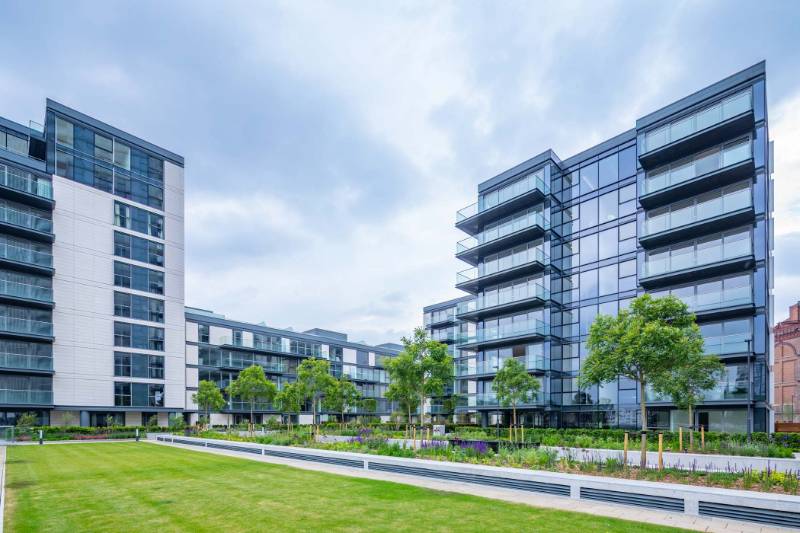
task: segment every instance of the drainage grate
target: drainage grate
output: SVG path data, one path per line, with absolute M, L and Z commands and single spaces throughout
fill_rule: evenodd
M 503 477 L 464 473 L 452 471 L 405 466 L 369 461 L 369 469 L 372 470 L 419 476 L 491 486 L 566 496 L 570 496 L 570 486 L 566 485 L 508 478 Z
M 264 453 L 265 455 L 289 459 L 313 462 L 338 465 L 362 469 L 364 468 L 364 462 L 361 460 L 347 459 L 299 453 L 295 452 L 289 452 L 269 450 L 265 449 Z
M 794 512 L 725 504 L 712 502 L 707 502 L 699 501 L 699 515 L 727 518 L 744 521 L 763 523 L 790 528 L 800 528 L 800 512 Z
M 584 499 L 608 502 L 612 503 L 659 509 L 671 511 L 684 512 L 684 500 L 680 498 L 665 497 L 642 494 L 591 488 L 585 487 L 581 487 L 580 492 L 580 498 Z

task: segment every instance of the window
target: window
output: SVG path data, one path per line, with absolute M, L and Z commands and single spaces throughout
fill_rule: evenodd
M 139 295 L 118 292 L 114 292 L 114 312 L 115 316 L 145 320 L 164 323 L 164 301 Z
M 611 184 L 617 181 L 619 176 L 618 171 L 618 157 L 617 153 L 615 153 L 599 161 L 599 187 L 603 187 Z
M 116 231 L 114 232 L 114 253 L 116 256 L 148 263 L 157 266 L 164 267 L 164 245 L 156 242 Z
M 617 256 L 618 252 L 618 240 L 617 236 L 618 230 L 616 226 L 599 233 L 599 259 L 601 260 Z
M 598 163 L 593 163 L 580 169 L 580 195 L 596 190 L 598 186 Z
M 619 178 L 626 178 L 636 174 L 636 147 L 633 146 L 619 152 Z
M 619 278 L 635 275 L 636 273 L 636 260 L 629 260 L 631 261 L 626 261 L 619 264 Z
M 619 198 L 620 204 L 631 200 L 635 200 L 636 196 L 636 187 L 635 183 L 630 185 L 626 186 L 619 189 Z
M 598 224 L 598 199 L 594 198 L 580 204 L 580 228 L 585 229 L 593 227 Z
M 599 269 L 599 295 L 602 296 L 616 293 L 618 289 L 618 268 L 617 264 L 613 264 Z
M 616 190 L 599 197 L 599 223 L 605 223 L 616 219 L 618 215 L 618 196 Z
M 164 239 L 164 219 L 161 215 L 136 207 L 121 203 L 117 201 L 115 204 L 115 225 L 158 238 Z
M 367 366 L 369 365 L 369 352 L 362 350 L 357 350 L 356 355 L 356 362 L 358 365 Z
M 114 141 L 113 155 L 114 159 L 114 164 L 127 170 L 130 170 L 130 147 L 124 144 L 117 141 Z
M 127 407 L 131 406 L 142 407 L 163 407 L 164 403 L 164 384 L 126 383 L 115 382 L 114 386 L 115 406 Z
M 622 241 L 636 236 L 636 226 L 635 221 L 627 224 L 621 225 L 619 227 L 619 240 Z
M 164 273 L 143 267 L 115 261 L 114 264 L 114 285 L 120 287 L 160 294 L 164 294 Z
M 72 147 L 74 143 L 74 129 L 73 124 L 59 117 L 56 117 L 56 139 L 57 143 L 67 146 Z
M 114 384 L 114 405 L 123 407 L 132 405 L 131 387 L 132 383 L 120 383 L 118 382 Z
M 210 332 L 209 331 L 210 327 L 206 324 L 198 324 L 198 328 L 199 342 L 204 343 L 209 343 Z
M 592 234 L 594 235 L 589 235 L 580 239 L 580 264 L 582 265 L 598 261 L 598 234 Z
M 164 351 L 164 328 L 118 322 L 114 322 L 114 342 L 115 346 Z
M 115 377 L 133 377 L 153 379 L 164 379 L 164 357 L 156 355 L 140 354 L 124 352 L 114 352 Z
M 56 174 L 69 179 L 73 179 L 74 157 L 70 154 L 68 154 L 60 150 L 56 150 Z
M 114 376 L 121 377 L 131 377 L 131 354 L 127 353 L 119 352 L 115 352 L 114 357 Z
M 593 269 L 581 273 L 579 285 L 580 293 L 580 298 L 583 299 L 593 298 L 598 296 L 598 269 Z
M 111 138 L 108 138 L 95 133 L 94 146 L 94 157 L 104 162 L 113 163 L 113 142 Z
M 598 313 L 598 305 L 591 305 L 589 306 L 585 306 L 580 308 L 580 335 L 588 335 L 590 327 Z

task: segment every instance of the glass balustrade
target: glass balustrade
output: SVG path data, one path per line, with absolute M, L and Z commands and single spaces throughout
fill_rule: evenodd
M 22 298 L 46 302 L 52 302 L 53 298 L 52 288 L 35 285 L 4 280 L 0 279 L 0 294 L 13 297 Z
M 720 191 L 700 195 L 695 202 L 689 205 L 683 203 L 663 209 L 659 209 L 649 212 L 643 226 L 643 235 L 651 235 L 682 227 L 691 224 L 741 210 L 752 206 L 752 197 L 749 185 L 727 187 Z
M 52 323 L 22 318 L 18 318 L 3 316 L 0 319 L 0 331 L 14 333 L 40 335 L 45 336 L 52 336 L 53 330 Z
M 742 162 L 752 157 L 752 145 L 750 137 L 734 141 L 699 153 L 654 170 L 648 173 L 642 183 L 641 194 L 646 195 L 716 171 Z
M 501 407 L 494 392 L 488 392 L 486 393 L 478 393 L 462 395 L 458 398 L 457 406 L 462 408 L 487 407 Z M 545 395 L 541 391 L 529 397 L 527 401 L 518 403 L 516 407 L 545 406 Z
M 728 289 L 716 290 L 700 293 L 685 297 L 681 296 L 680 299 L 685 302 L 691 311 L 695 313 L 719 308 L 750 304 L 753 302 L 752 291 L 751 286 L 747 286 L 733 287 Z
M 544 300 L 548 299 L 550 293 L 548 289 L 537 283 L 528 283 L 526 284 L 521 284 L 504 289 L 494 291 L 490 294 L 485 293 L 481 294 L 474 300 L 475 304 L 475 310 L 481 310 L 504 305 L 533 298 L 538 298 Z
M 536 247 L 521 253 L 510 255 L 502 261 L 493 261 L 490 265 L 486 263 L 482 263 L 476 267 L 469 268 L 457 273 L 457 284 L 473 281 L 483 277 L 489 276 L 534 263 L 549 264 L 549 257 L 542 248 Z
M 460 377 L 476 375 L 494 374 L 498 372 L 505 361 L 478 361 L 472 360 L 470 361 L 461 361 L 456 366 L 456 375 Z M 543 356 L 531 355 L 523 358 L 516 358 L 519 362 L 523 363 L 526 369 L 532 371 L 541 371 L 548 370 L 550 366 L 549 358 Z
M 0 389 L 0 404 L 44 405 L 53 404 L 53 395 L 52 391 L 20 390 L 4 389 Z
M 457 254 L 502 238 L 519 231 L 537 226 L 547 229 L 550 224 L 541 211 L 530 211 L 526 214 L 516 216 L 511 219 L 492 228 L 488 228 L 474 236 L 468 237 L 457 243 Z
M 24 212 L 9 206 L 0 206 L 0 221 L 9 224 L 38 231 L 48 233 L 52 233 L 52 221 L 48 219 L 29 213 Z
M 5 243 L 0 243 L 0 258 L 27 264 L 44 267 L 52 267 L 53 261 L 53 257 L 51 253 L 42 252 L 20 247 Z
M 641 274 L 643 278 L 660 275 L 747 256 L 752 254 L 752 246 L 750 232 L 730 234 L 719 240 L 705 240 L 682 245 L 678 245 L 668 250 L 661 250 L 650 253 L 646 256 Z
M 704 337 L 704 351 L 706 354 L 721 355 L 751 352 L 752 336 L 749 332 L 736 334 L 714 336 Z
M 519 179 L 495 191 L 481 195 L 479 202 L 474 203 L 462 209 L 457 212 L 457 223 L 470 217 L 532 191 L 538 190 L 545 194 L 549 194 L 549 186 L 544 180 L 544 171 L 540 170 L 521 179 Z
M 8 353 L 0 353 L 0 368 L 9 368 L 29 370 L 38 370 L 49 371 L 53 369 L 53 358 L 50 356 L 42 356 L 27 354 Z
M 0 164 L 0 185 L 48 199 L 53 199 L 52 184 L 50 180 L 36 176 L 34 174 L 16 169 Z
M 537 319 L 530 319 L 507 325 L 482 329 L 478 329 L 474 335 L 463 334 L 458 337 L 461 344 L 470 344 L 528 335 L 547 335 L 549 332 L 549 326 L 542 321 Z
M 749 89 L 725 99 L 713 105 L 652 131 L 646 133 L 644 141 L 644 154 L 718 124 L 752 109 L 752 102 L 751 93 Z

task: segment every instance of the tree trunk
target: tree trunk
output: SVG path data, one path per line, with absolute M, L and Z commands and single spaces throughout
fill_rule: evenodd
M 647 451 L 647 418 L 646 413 L 645 390 L 645 384 L 640 373 L 639 379 L 640 397 L 641 430 L 640 468 L 642 469 L 646 469 L 647 463 L 646 455 Z
M 693 438 L 694 425 L 693 410 L 691 403 L 688 404 L 689 425 L 690 423 L 689 430 L 690 428 L 689 435 L 689 450 L 693 452 L 693 447 L 694 443 Z
M 517 421 L 516 408 L 516 404 L 512 404 L 512 415 L 514 431 L 514 440 L 516 443 L 516 429 Z
M 251 400 L 250 405 L 250 416 L 249 425 L 250 433 L 251 437 L 254 436 L 254 406 L 255 400 Z

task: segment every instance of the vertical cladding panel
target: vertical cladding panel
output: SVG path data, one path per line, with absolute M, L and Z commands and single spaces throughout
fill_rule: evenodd
M 185 326 L 186 332 L 186 342 L 198 342 L 199 338 L 198 327 L 197 323 L 191 322 L 186 322 Z
M 351 363 L 356 364 L 357 360 L 356 350 L 349 348 L 343 348 L 343 362 L 347 363 Z
M 232 341 L 232 330 L 229 328 L 225 328 L 217 326 L 211 325 L 209 329 L 209 342 L 212 344 L 216 344 L 218 345 L 224 342 L 229 343 Z
M 197 345 L 187 345 L 185 353 L 186 365 L 198 365 L 198 357 L 199 349 Z
M 109 408 L 114 406 L 113 386 L 114 378 L 113 354 L 114 350 L 113 309 L 114 277 L 113 234 L 114 196 L 85 185 L 56 176 L 53 181 L 56 206 L 54 213 L 54 231 L 57 237 L 53 247 L 55 274 L 53 286 L 56 305 L 53 315 L 56 340 L 53 348 L 55 373 L 53 382 L 54 400 L 57 405 Z M 185 401 L 185 337 L 183 289 L 183 230 L 177 231 L 174 243 L 181 250 L 167 271 L 165 303 L 165 351 L 159 354 L 165 356 L 165 407 L 182 409 Z M 173 244 L 167 242 L 167 253 Z M 182 216 L 175 220 L 182 222 Z

